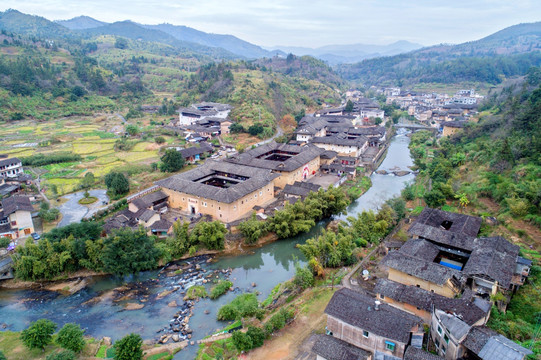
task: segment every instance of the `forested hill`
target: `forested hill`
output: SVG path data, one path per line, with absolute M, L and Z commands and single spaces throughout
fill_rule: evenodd
M 474 81 L 494 84 L 498 84 L 505 78 L 518 75 L 524 75 L 531 66 L 541 66 L 541 22 L 512 26 L 482 39 L 475 41 L 457 45 L 441 45 L 425 48 L 405 54 L 366 60 L 356 64 L 339 66 L 337 70 L 345 79 L 358 81 L 367 85 L 381 84 L 406 86 L 421 82 L 456 83 L 464 81 Z
M 442 143 L 442 148 L 430 165 L 430 171 L 433 177 L 449 166 L 448 172 L 445 177 L 456 191 L 465 195 L 470 199 L 487 196 L 501 205 L 500 214 L 503 218 L 513 217 L 530 221 L 541 228 L 541 69 L 532 67 L 524 79 L 503 86 L 501 90 L 490 95 L 478 122 L 470 125 L 457 135 Z
M 325 64 L 311 57 L 291 58 L 287 61 L 287 68 L 282 68 L 280 59 L 272 59 L 260 64 L 244 60 L 214 63 L 210 57 L 194 52 L 182 51 L 170 45 L 154 42 L 128 39 L 119 36 L 99 35 L 85 39 L 52 39 L 49 35 L 46 41 L 34 35 L 29 37 L 2 30 L 0 37 L 0 121 L 13 121 L 27 118 L 44 120 L 73 115 L 90 115 L 105 111 L 115 111 L 134 116 L 143 115 L 137 112 L 141 105 L 161 105 L 165 96 L 169 115 L 174 115 L 174 110 L 198 101 L 216 101 L 229 103 L 235 107 L 231 115 L 236 120 L 247 127 L 257 122 L 263 125 L 263 136 L 270 136 L 276 127 L 276 123 L 285 115 L 301 116 L 305 111 L 316 110 L 323 104 L 340 104 L 340 94 L 336 89 L 345 87 L 343 81 Z
M 207 46 L 191 42 L 180 40 L 171 35 L 156 29 L 148 29 L 143 26 L 130 21 L 117 22 L 112 24 L 105 24 L 102 26 L 91 28 L 83 26 L 78 30 L 71 30 L 61 25 L 61 23 L 50 21 L 42 17 L 25 14 L 15 10 L 8 10 L 4 12 L 0 12 L 0 29 L 3 31 L 29 37 L 34 39 L 77 42 L 85 41 L 97 35 L 110 35 L 121 36 L 130 39 L 141 41 L 153 42 L 168 45 L 180 52 L 195 54 L 201 56 L 208 56 L 217 60 L 229 60 L 242 58 L 242 56 L 236 55 L 222 48 Z

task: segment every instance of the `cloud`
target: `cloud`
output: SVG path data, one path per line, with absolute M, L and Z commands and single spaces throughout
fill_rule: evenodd
M 265 46 L 280 45 L 316 47 L 331 44 L 365 43 L 384 44 L 400 40 L 408 40 L 422 43 L 426 45 L 440 43 L 456 43 L 478 39 L 515 23 L 541 21 L 541 7 L 533 0 L 480 0 L 476 1 L 466 0 L 443 1 L 439 0 L 411 0 L 406 2 L 402 0 L 339 0 L 333 1 L 311 0 L 251 0 L 177 0 L 173 1 L 135 0 L 3 0 L 0 9 L 14 8 L 26 13 L 43 16 L 49 19 L 66 19 L 81 15 L 87 15 L 103 21 L 112 22 L 130 19 L 137 22 L 150 24 L 167 23 L 190 26 L 202 31 L 234 35 L 250 42 Z

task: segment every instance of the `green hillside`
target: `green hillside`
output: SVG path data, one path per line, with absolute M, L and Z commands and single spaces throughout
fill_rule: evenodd
M 541 66 L 541 23 L 537 23 L 516 25 L 502 30 L 485 38 L 475 41 L 457 45 L 442 45 L 434 46 L 399 55 L 366 60 L 355 64 L 338 66 L 337 72 L 346 79 L 360 82 L 367 85 L 389 85 L 408 86 L 418 83 L 455 83 L 467 81 L 497 84 L 506 78 L 525 74 L 531 66 Z

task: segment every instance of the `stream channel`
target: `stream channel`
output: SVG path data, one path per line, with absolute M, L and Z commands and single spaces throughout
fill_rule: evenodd
M 166 272 L 159 269 L 140 273 L 134 276 L 122 278 L 113 276 L 93 277 L 86 288 L 72 295 L 63 295 L 56 292 L 29 290 L 0 290 L 0 324 L 7 324 L 7 330 L 19 331 L 27 327 L 31 322 L 41 318 L 47 318 L 57 323 L 59 328 L 69 322 L 77 323 L 86 330 L 86 334 L 98 338 L 106 336 L 116 340 L 131 332 L 139 333 L 145 339 L 157 339 L 174 325 L 175 315 L 180 313 L 180 319 L 191 310 L 194 314 L 189 321 L 191 340 L 196 341 L 228 325 L 228 322 L 216 321 L 216 313 L 220 306 L 229 302 L 242 292 L 258 291 L 260 301 L 264 300 L 276 285 L 293 277 L 295 256 L 303 264 L 304 258 L 295 245 L 303 242 L 321 232 L 327 222 L 320 222 L 309 232 L 293 238 L 277 241 L 240 255 L 219 257 L 210 263 L 207 257 L 200 257 L 177 263 L 186 270 L 175 276 L 173 271 Z M 370 209 L 375 210 L 387 199 L 397 196 L 414 175 L 410 174 L 400 177 L 393 175 L 381 175 L 374 172 L 371 177 L 372 187 L 348 207 L 348 215 L 355 215 L 361 211 Z M 204 299 L 194 303 L 190 310 L 182 298 L 186 288 L 195 283 L 201 284 L 203 279 L 227 278 L 233 282 L 235 291 L 230 292 L 216 300 Z M 392 138 L 386 157 L 378 169 L 387 171 L 406 170 L 413 164 L 408 150 L 409 138 L 403 132 Z M 198 349 L 197 344 L 186 348 L 175 355 L 174 359 L 193 359 Z M 126 303 L 135 303 L 145 306 L 136 310 L 125 310 Z M 112 290 L 122 286 L 122 290 L 112 294 Z M 168 295 L 161 298 L 164 291 L 174 291 Z M 174 300 L 178 306 L 167 306 Z M 211 288 L 210 282 L 204 285 Z

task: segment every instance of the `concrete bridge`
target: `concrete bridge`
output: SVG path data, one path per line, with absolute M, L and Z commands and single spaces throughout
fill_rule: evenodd
M 418 124 L 403 124 L 399 123 L 397 124 L 393 124 L 394 129 L 395 128 L 402 128 L 410 130 L 414 132 L 422 130 L 430 131 L 434 133 L 437 133 L 438 129 L 433 127 L 426 126 Z
M 14 278 L 13 269 L 13 262 L 10 255 L 6 255 L 4 256 L 0 256 L 0 280 L 3 280 L 10 279 Z

